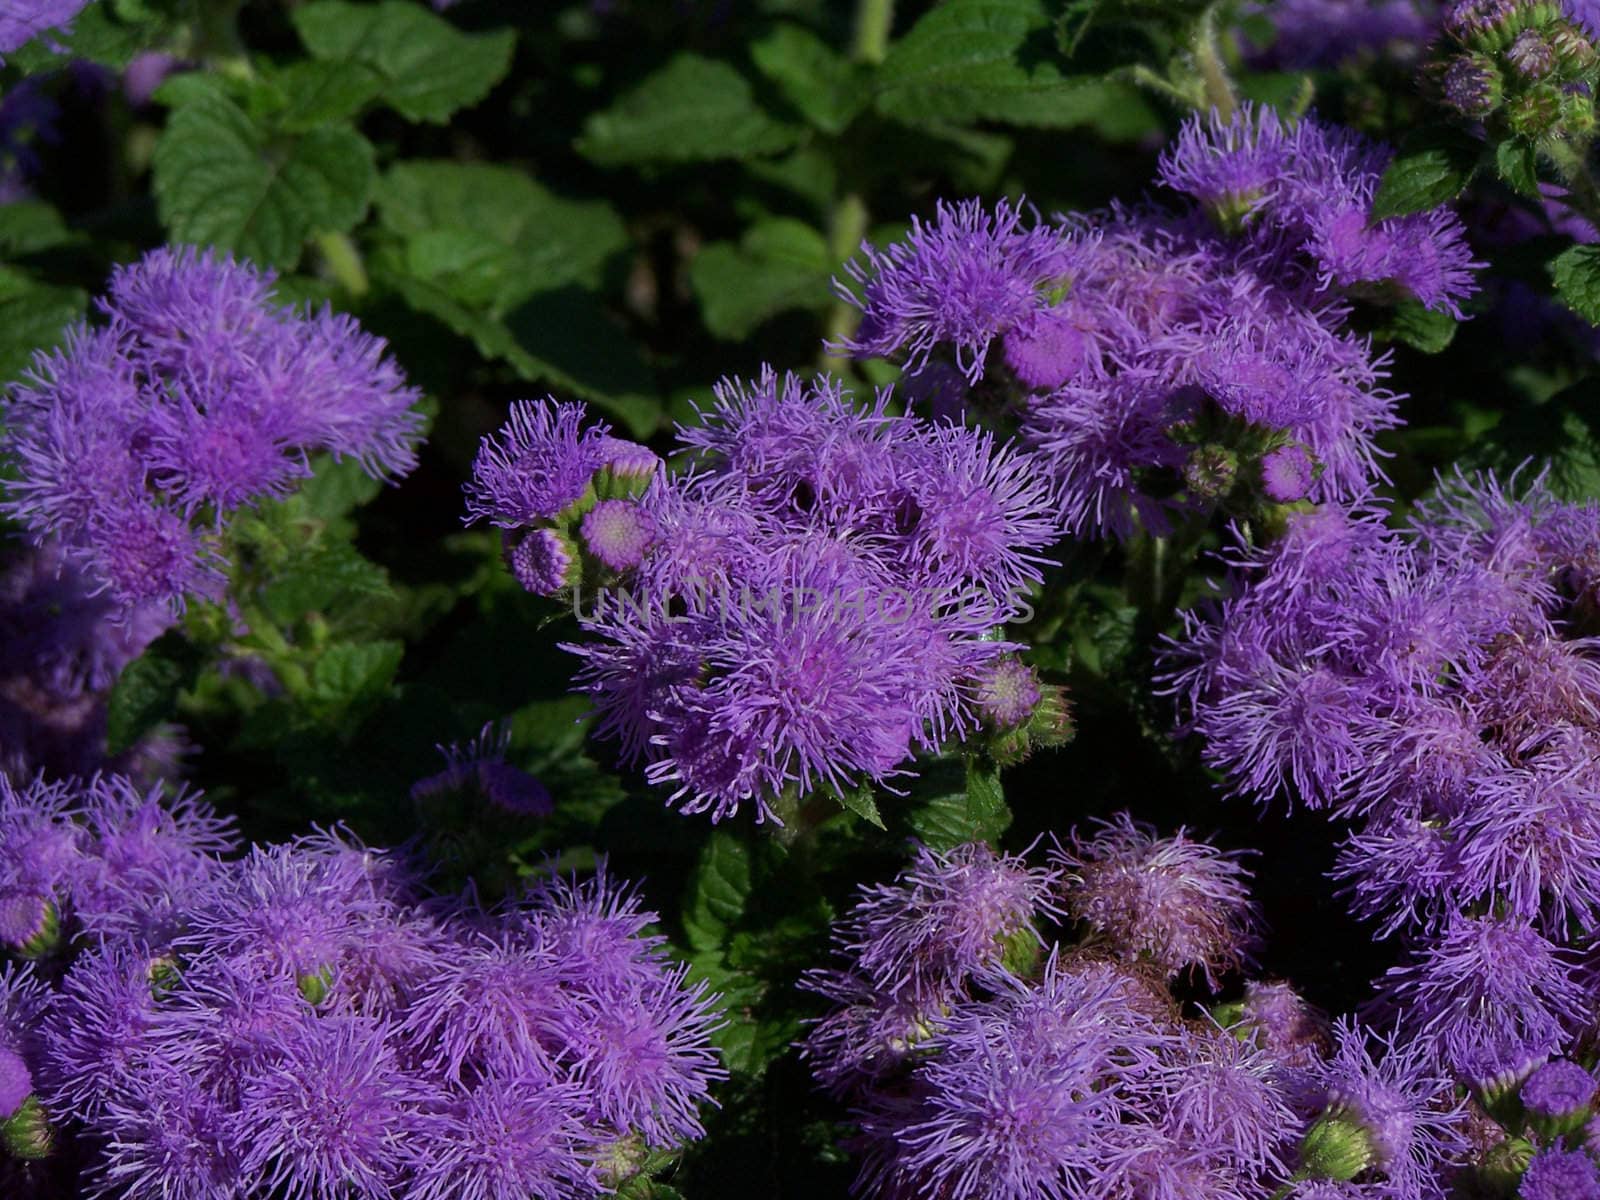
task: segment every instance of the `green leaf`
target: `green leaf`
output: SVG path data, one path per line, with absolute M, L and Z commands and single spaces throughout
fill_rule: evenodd
M 355 117 L 383 92 L 384 82 L 377 72 L 358 63 L 303 60 L 293 63 L 272 77 L 271 84 L 281 94 L 283 107 L 272 116 L 277 127 L 290 132 L 305 132 L 325 124 L 341 122 Z
M 1492 430 L 1474 441 L 1471 465 L 1497 470 L 1506 475 L 1529 462 L 1549 466 L 1545 484 L 1561 499 L 1579 504 L 1600 499 L 1600 379 L 1587 378 L 1560 391 L 1539 405 L 1520 406 L 1508 413 Z
M 758 105 L 748 81 L 731 65 L 684 52 L 604 110 L 590 115 L 576 146 L 583 155 L 601 166 L 755 158 L 779 154 L 793 147 L 803 135 L 801 127 L 780 121 Z
M 809 30 L 797 25 L 781 24 L 765 37 L 751 44 L 751 56 L 757 67 L 813 126 L 831 135 L 843 132 L 870 100 L 867 69 L 846 59 Z
M 926 13 L 892 49 L 877 73 L 876 108 L 885 115 L 913 125 L 962 124 L 991 120 L 1043 128 L 1066 128 L 1106 121 L 1126 128 L 1130 115 L 1145 129 L 1154 118 L 1144 101 L 1129 89 L 1094 78 L 1065 76 L 1058 66 L 1053 16 L 1044 0 L 949 0 Z
M 554 195 L 518 170 L 482 164 L 411 161 L 397 165 L 384 177 L 377 199 L 381 224 L 406 239 L 406 268 L 417 277 L 437 285 L 465 304 L 486 307 L 499 316 L 533 293 L 576 283 L 598 286 L 602 264 L 629 244 L 625 227 L 610 207 L 601 201 L 570 201 Z
M 1478 151 L 1475 146 L 1451 140 L 1399 155 L 1386 168 L 1372 205 L 1372 218 L 1376 220 L 1434 208 L 1455 198 L 1465 187 L 1476 163 Z
M 316 663 L 311 680 L 311 698 L 328 708 L 341 709 L 360 701 L 381 697 L 391 684 L 400 664 L 404 649 L 403 643 L 391 639 L 370 642 L 342 643 L 331 646 Z
M 740 244 L 714 243 L 704 248 L 691 264 L 690 279 L 708 328 L 718 337 L 738 341 L 771 316 L 791 308 L 823 308 L 831 301 L 830 277 L 835 266 L 824 235 L 802 222 L 785 217 L 762 221 L 748 230 Z
M 1378 336 L 1386 340 L 1403 342 L 1425 353 L 1439 353 L 1452 342 L 1458 323 L 1451 314 L 1427 308 L 1417 300 L 1408 298 L 1397 304 L 1390 315 L 1389 323 L 1378 331 Z
M 1600 246 L 1579 245 L 1569 248 L 1548 263 L 1548 269 L 1554 281 L 1557 293 L 1563 302 L 1591 324 L 1600 324 Z
M 433 316 L 455 332 L 471 340 L 483 356 L 505 360 L 526 380 L 538 381 L 589 400 L 623 422 L 633 437 L 644 438 L 656 432 L 663 415 L 652 377 L 634 342 L 625 338 L 591 294 L 566 288 L 536 297 L 502 320 L 463 304 L 437 286 L 405 274 L 383 273 L 384 281 L 417 310 Z
M 355 508 L 369 502 L 383 491 L 382 482 L 370 476 L 356 459 L 348 457 L 336 460 L 329 456 L 314 461 L 313 474 L 300 485 L 297 495 L 299 501 L 312 516 L 324 521 L 334 521 L 347 515 Z
M 867 785 L 838 792 L 838 797 L 842 806 L 880 830 L 887 828 L 879 811 L 872 788 Z
M 84 60 L 117 70 L 123 69 L 136 54 L 160 42 L 170 29 L 171 21 L 165 14 L 141 6 L 100 3 L 87 6 L 71 20 L 69 27 L 50 30 L 3 57 L 7 65 L 17 67 L 26 75 L 40 74 L 78 60 Z M 14 11 L 9 2 L 6 9 Z
M 516 35 L 510 30 L 466 35 L 421 5 L 401 0 L 388 0 L 376 5 L 346 3 L 342 0 L 321 0 L 295 9 L 290 18 L 308 49 L 315 58 L 370 67 L 381 77 L 384 100 L 406 119 L 443 124 L 457 110 L 479 103 L 508 72 Z
M 22 272 L 0 266 L 0 381 L 15 379 L 25 371 L 36 351 L 59 343 L 68 325 L 83 316 L 88 302 L 88 295 L 79 289 L 40 283 Z
M 349 543 L 331 542 L 294 557 L 261 592 L 263 606 L 276 621 L 289 623 L 313 612 L 325 612 L 336 605 L 389 597 L 394 595 L 383 570 L 363 557 Z
M 11 257 L 28 255 L 66 245 L 81 240 L 82 235 L 73 232 L 57 210 L 46 202 L 34 200 L 18 200 L 0 206 L 0 255 Z
M 164 720 L 173 716 L 180 693 L 195 683 L 202 658 L 192 645 L 178 633 L 168 633 L 155 641 L 140 656 L 124 668 L 107 698 L 106 735 L 108 755 L 115 756 L 124 753 Z
M 266 266 L 293 267 L 305 241 L 312 233 L 349 231 L 366 213 L 375 176 L 373 147 L 350 126 L 336 125 L 317 128 L 301 137 L 271 138 L 215 85 L 204 92 L 187 90 L 156 147 L 153 160 L 154 188 L 160 213 L 174 240 L 228 249 Z
M 1524 196 L 1536 199 L 1540 198 L 1537 161 L 1537 155 L 1533 147 L 1520 140 L 1511 139 L 1499 143 L 1495 150 L 1496 170 L 1501 180 Z
M 687 943 L 695 951 L 712 951 L 723 945 L 731 928 L 743 914 L 752 889 L 752 870 L 748 846 L 730 831 L 714 830 L 705 844 L 691 880 L 682 915 Z
M 974 759 L 965 763 L 949 760 L 933 765 L 913 787 L 914 806 L 908 811 L 908 823 L 913 832 L 932 850 L 945 851 L 971 841 L 988 841 L 999 837 L 1011 823 L 1011 812 L 1005 802 L 997 768 Z

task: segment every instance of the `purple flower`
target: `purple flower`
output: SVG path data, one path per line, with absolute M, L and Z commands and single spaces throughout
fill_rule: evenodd
M 237 1194 L 240 1148 L 225 1105 L 181 1070 L 170 1066 L 141 1074 L 137 1084 L 111 1096 L 95 1125 L 105 1145 L 93 1169 L 89 1195 L 125 1197 L 129 1200 L 209 1200 Z
M 0 16 L 0 55 L 11 53 L 46 31 L 65 27 L 86 5 L 89 0 L 18 0 L 17 4 L 8 7 Z
M 1389 972 L 1383 980 L 1384 997 L 1417 1036 L 1417 1046 L 1433 1050 L 1465 1079 L 1488 1086 L 1538 1061 L 1538 1057 L 1563 1049 L 1570 1039 L 1570 1029 L 1593 1017 L 1590 1003 L 1573 976 L 1573 966 L 1556 946 L 1527 925 L 1499 919 L 1459 916 L 1418 953 L 1414 961 Z
M 1271 43 L 1253 57 L 1263 65 L 1292 70 L 1341 65 L 1376 54 L 1405 60 L 1415 57 L 1436 33 L 1437 19 L 1432 0 L 1277 0 L 1273 4 L 1252 6 L 1252 11 L 1271 17 L 1274 33 Z
M 446 760 L 446 769 L 413 783 L 410 794 L 414 801 L 475 786 L 480 795 L 502 810 L 521 816 L 546 816 L 553 808 L 553 799 L 547 788 L 537 779 L 507 762 L 511 733 L 509 726 L 501 727 L 492 722 L 485 725 L 472 741 L 437 747 Z
M 1218 974 L 1245 963 L 1256 919 L 1247 891 L 1248 874 L 1233 855 L 1187 838 L 1181 829 L 1173 838 L 1157 838 L 1154 829 L 1121 812 L 1086 839 L 1074 831 L 1070 848 L 1057 848 L 1051 860 L 1062 876 L 1061 888 L 1069 913 L 1105 942 L 1111 952 L 1131 962 L 1145 961 L 1169 979 L 1188 969 L 1198 969 L 1214 991 Z
M 1263 1049 L 1286 1067 L 1306 1068 L 1322 1058 L 1331 1044 L 1330 1028 L 1326 1017 L 1307 1002 L 1289 984 L 1278 982 L 1251 982 L 1246 985 L 1242 1010 L 1243 1023 Z
M 113 944 L 80 955 L 65 976 L 49 1010 L 42 1031 L 41 1095 L 47 1106 L 59 1113 L 91 1118 L 104 1110 L 110 1096 L 128 1081 L 150 1049 L 155 1016 L 155 980 L 172 967 L 169 960 L 158 958 L 137 944 Z
M 406 1157 L 413 1102 L 419 1098 L 419 1086 L 399 1068 L 384 1025 L 365 1017 L 306 1017 L 282 1037 L 278 1054 L 244 1075 L 232 1131 L 241 1149 L 240 1174 L 247 1187 L 279 1191 L 291 1200 L 310 1200 L 335 1193 L 363 1197 L 388 1197 L 394 1175 Z
M 465 486 L 468 520 L 486 520 L 502 528 L 513 529 L 556 518 L 584 496 L 605 459 L 601 448 L 610 428 L 600 423 L 579 431 L 585 412 L 584 406 L 546 401 L 521 401 L 513 404 L 507 424 L 483 441 L 472 467 L 473 479 Z
M 846 268 L 861 290 L 860 298 L 840 284 L 839 295 L 862 310 L 862 321 L 854 336 L 834 349 L 860 356 L 884 356 L 904 350 L 912 367 L 924 363 L 939 343 L 953 345 L 959 367 L 973 383 L 983 374 L 985 356 L 991 340 L 1044 305 L 1046 293 L 1066 274 L 1068 259 L 1055 232 L 1047 227 L 1027 224 L 1024 212 L 1002 200 L 990 214 L 974 199 L 953 206 L 940 202 L 932 224 L 913 217 L 908 238 L 881 251 L 863 242 L 861 259 Z
M 640 565 L 655 536 L 654 522 L 647 511 L 632 500 L 602 500 L 582 518 L 581 529 L 585 544 L 590 553 L 607 567 L 616 571 L 627 570 Z
M 1526 1109 L 1536 1116 L 1552 1118 L 1568 1117 L 1588 1110 L 1600 1088 L 1593 1075 L 1579 1064 L 1568 1060 L 1559 1060 L 1540 1067 L 1532 1073 L 1522 1085 L 1520 1097 Z
M 452 1096 L 412 1150 L 411 1178 L 405 1195 L 417 1200 L 570 1200 L 601 1192 L 604 1187 L 593 1166 L 601 1138 L 583 1120 L 584 1091 L 578 1086 L 555 1083 L 542 1076 L 524 1077 L 489 1078 L 463 1094 Z
M 1263 457 L 1261 465 L 1263 489 L 1270 498 L 1281 503 L 1292 503 L 1303 499 L 1310 493 L 1315 477 L 1315 463 L 1301 446 L 1289 445 L 1271 451 Z
M 1025 724 L 1034 714 L 1043 696 L 1037 674 L 1018 658 L 1006 657 L 996 661 L 979 676 L 977 684 L 977 704 L 984 716 L 996 729 L 1011 729 Z
M 1529 1163 L 1518 1189 L 1519 1200 L 1600 1200 L 1600 1169 L 1586 1153 L 1552 1147 L 1537 1153 Z
M 1345 1019 L 1336 1025 L 1334 1053 L 1313 1071 L 1325 1094 L 1328 1113 L 1322 1121 L 1336 1123 L 1352 1134 L 1365 1159 L 1359 1175 L 1383 1181 L 1393 1194 L 1412 1196 L 1438 1193 L 1438 1172 L 1467 1145 L 1462 1131 L 1466 1112 L 1454 1095 L 1450 1080 L 1436 1074 L 1426 1048 L 1373 1039 L 1365 1028 Z
M 836 928 L 835 941 L 874 990 L 891 1001 L 906 998 L 931 1007 L 960 992 L 968 978 L 997 970 L 1010 942 L 1019 937 L 1038 943 L 1033 921 L 1057 911 L 1049 895 L 1058 878 L 1054 870 L 1029 867 L 1021 856 L 998 855 L 983 843 L 970 843 L 940 855 L 922 846 L 894 884 L 865 886 L 851 915 Z
M 20 468 L 2 508 L 42 542 L 53 537 L 124 608 L 156 600 L 180 609 L 186 597 L 218 595 L 225 565 L 216 556 L 219 527 L 226 514 L 259 499 L 282 495 L 309 471 L 306 454 L 318 450 L 355 458 L 376 478 L 409 471 L 422 418 L 413 409 L 417 396 L 383 352 L 385 346 L 343 315 L 299 313 L 270 301 L 271 275 L 210 252 L 160 249 L 115 272 L 101 308 L 111 322 L 106 328 L 73 327 L 62 350 L 37 355 L 32 374 L 7 397 L 5 446 Z

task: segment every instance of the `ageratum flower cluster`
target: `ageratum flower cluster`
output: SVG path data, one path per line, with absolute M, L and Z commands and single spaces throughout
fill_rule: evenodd
M 577 405 L 519 405 L 505 430 L 486 441 L 468 486 L 469 514 L 506 527 L 511 570 L 528 589 L 548 596 L 595 584 L 609 588 L 583 610 L 587 642 L 566 647 L 584 660 L 578 684 L 594 698 L 601 732 L 614 736 L 653 782 L 671 786 L 682 809 L 723 818 L 752 802 L 765 820 L 779 797 L 842 790 L 900 775 L 913 754 L 978 730 L 1020 725 L 1038 705 L 1041 691 L 994 631 L 1022 612 L 1025 590 L 1040 578 L 1041 552 L 1060 534 L 1055 496 L 1027 460 L 980 431 L 889 414 L 887 391 L 862 408 L 833 381 L 780 377 L 769 369 L 753 382 L 724 381 L 700 424 L 678 431 L 695 467 L 678 475 L 655 470 L 655 457 L 596 426 L 584 430 Z
M 696 1110 L 722 1072 L 709 1042 L 716 998 L 666 959 L 636 893 L 601 870 L 585 882 L 549 877 L 497 912 L 424 900 L 411 873 L 398 858 L 326 832 L 224 858 L 235 846 L 231 827 L 193 794 L 167 801 L 114 775 L 79 785 L 0 786 L 0 934 L 10 951 L 39 961 L 0 974 L 0 1133 L 14 1156 L 76 1164 L 86 1193 L 136 1200 L 217 1200 L 268 1193 L 300 1200 L 594 1197 L 703 1132 Z
M 853 1104 L 863 1161 L 857 1193 L 885 1197 L 939 1196 L 945 1200 L 1167 1200 L 1171 1197 L 1410 1199 L 1438 1195 L 1443 1163 L 1464 1147 L 1462 1109 L 1420 1050 L 1395 1048 L 1348 1021 L 1332 1032 L 1285 984 L 1250 983 L 1242 1001 L 1215 1009 L 1230 1020 L 1187 1019 L 1166 984 L 1183 971 L 1217 983 L 1221 972 L 1245 962 L 1254 917 L 1238 860 L 1183 836 L 1167 839 L 1123 816 L 1055 852 L 1045 869 L 973 844 L 940 855 L 924 849 L 894 885 L 869 887 L 835 931 L 843 967 L 812 972 L 806 983 L 839 1006 L 813 1028 L 802 1049 L 820 1085 Z M 1071 917 L 1083 939 L 1047 944 L 1040 930 L 1045 921 Z
M 73 326 L 63 349 L 37 355 L 28 383 L 14 388 L 5 402 L 3 449 L 18 467 L 0 511 L 23 524 L 38 543 L 59 540 L 69 560 L 123 608 L 159 601 L 178 611 L 189 597 L 217 597 L 225 578 L 221 532 L 228 514 L 263 498 L 283 496 L 311 471 L 308 456 L 317 450 L 354 458 L 375 478 L 403 474 L 413 466 L 422 417 L 413 407 L 419 397 L 384 353 L 384 345 L 344 314 L 299 312 L 271 301 L 272 274 L 209 252 L 162 249 L 116 271 L 100 307 L 107 324 Z
M 1198 202 L 1190 211 L 1123 207 L 1038 225 L 1004 201 L 988 212 L 975 201 L 941 207 L 933 223 L 914 222 L 909 237 L 850 266 L 859 291 L 840 292 L 862 309 L 861 327 L 836 349 L 860 356 L 901 356 L 922 390 L 949 402 L 1006 406 L 1037 470 L 1060 485 L 1066 523 L 1074 533 L 1125 536 L 1140 528 L 1162 533 L 1174 513 L 1209 505 L 1241 487 L 1274 500 L 1354 498 L 1380 477 L 1374 435 L 1399 423 L 1398 397 L 1383 386 L 1388 359 L 1350 329 L 1351 296 L 1385 303 L 1410 302 L 1455 315 L 1474 290 L 1472 258 L 1459 220 L 1444 208 L 1378 220 L 1372 205 L 1389 150 L 1309 118 L 1290 124 L 1268 108 L 1245 106 L 1229 117 L 1191 118 L 1161 161 L 1160 182 Z
M 1171 649 L 1170 677 L 1211 764 L 1226 774 L 1232 792 L 1265 802 L 1283 796 L 1356 822 L 1336 864 L 1356 913 L 1412 935 L 1414 960 L 1385 978 L 1382 991 L 1417 1036 L 1434 1045 L 1462 1078 L 1484 1088 L 1504 1088 L 1546 1057 L 1584 1040 L 1596 1027 L 1593 994 L 1579 982 L 1573 948 L 1589 944 L 1600 927 L 1600 672 L 1593 635 L 1600 597 L 1600 506 L 1562 504 L 1538 481 L 1521 494 L 1490 476 L 1448 478 L 1400 530 L 1385 526 L 1382 509 L 1325 507 L 1292 515 L 1275 546 L 1247 556 L 1247 575 L 1237 593 L 1209 615 L 1191 615 L 1186 640 Z
M 1444 13 L 1442 51 L 1431 67 L 1444 102 L 1463 116 L 1495 133 L 1532 143 L 1587 137 L 1596 128 L 1594 77 L 1600 58 L 1584 25 L 1594 26 L 1598 10 L 1591 0 L 1572 0 L 1564 6 L 1541 0 L 1459 0 Z

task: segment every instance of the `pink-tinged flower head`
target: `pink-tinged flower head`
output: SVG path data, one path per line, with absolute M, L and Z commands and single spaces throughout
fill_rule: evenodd
M 585 406 L 548 400 L 515 402 L 506 425 L 483 441 L 472 467 L 472 479 L 465 486 L 468 520 L 486 520 L 499 527 L 513 529 L 552 519 L 583 498 L 604 459 L 603 442 L 610 430 L 602 423 L 579 429 L 586 414 Z
M 1281 503 L 1292 503 L 1303 499 L 1310 493 L 1315 474 L 1315 463 L 1302 447 L 1290 444 L 1271 451 L 1263 457 L 1261 465 L 1263 489 L 1270 498 Z
M 582 518 L 581 530 L 585 545 L 591 554 L 611 570 L 624 571 L 640 565 L 655 537 L 654 522 L 647 510 L 631 500 L 602 500 Z
M 1114 953 L 1130 961 L 1146 961 L 1169 978 L 1191 968 L 1200 971 L 1214 990 L 1220 974 L 1246 962 L 1256 920 L 1247 892 L 1248 872 L 1238 863 L 1238 855 L 1221 852 L 1180 832 L 1172 838 L 1158 838 L 1153 828 L 1134 821 L 1122 812 L 1086 838 L 1074 832 L 1070 848 L 1058 849 L 1052 859 L 1062 876 L 1062 890 L 1069 913 L 1107 943 Z
M 1070 264 L 1057 229 L 1029 224 L 1024 212 L 1002 200 L 991 213 L 974 199 L 952 206 L 940 202 L 934 222 L 925 223 L 914 217 L 906 239 L 881 251 L 863 243 L 862 257 L 847 268 L 862 293 L 859 297 L 841 285 L 840 294 L 863 311 L 859 329 L 838 348 L 859 356 L 883 356 L 903 351 L 913 367 L 927 361 L 934 347 L 942 343 L 953 345 L 959 367 L 973 383 L 983 375 L 985 357 L 991 340 L 1045 304 L 1045 294 L 1067 274 Z
M 883 995 L 934 1004 L 961 991 L 969 977 L 997 970 L 1010 940 L 1020 936 L 1038 941 L 1032 922 L 1055 909 L 1048 896 L 1057 876 L 1050 870 L 1029 867 L 1020 856 L 998 855 L 983 843 L 970 843 L 941 854 L 920 846 L 912 863 L 893 884 L 866 886 L 850 916 L 840 924 L 834 937 L 856 971 Z

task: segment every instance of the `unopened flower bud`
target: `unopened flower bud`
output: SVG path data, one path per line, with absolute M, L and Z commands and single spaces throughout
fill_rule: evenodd
M 11 947 L 21 958 L 40 959 L 52 953 L 60 943 L 61 934 L 59 910 L 52 897 L 34 892 L 24 892 L 0 901 L 0 944 Z
M 1309 1177 L 1345 1181 L 1352 1180 L 1374 1162 L 1375 1150 L 1371 1134 L 1355 1116 L 1347 1111 L 1335 1110 L 1320 1117 L 1308 1130 L 1302 1142 L 1301 1153 L 1303 1169 Z
M 1238 471 L 1238 457 L 1230 450 L 1220 445 L 1208 444 L 1199 447 L 1193 452 L 1185 468 L 1185 481 L 1190 491 L 1203 500 L 1213 500 L 1224 495 L 1233 487 Z
M 54 1149 L 53 1131 L 38 1097 L 30 1095 L 12 1115 L 0 1124 L 0 1142 L 11 1155 L 23 1160 L 38 1160 L 48 1157 Z
M 577 552 L 569 538 L 553 529 L 543 528 L 506 535 L 505 555 L 512 574 L 525 590 L 535 595 L 556 596 L 573 581 Z
M 1441 85 L 1445 102 L 1468 118 L 1481 119 L 1491 114 L 1502 103 L 1503 91 L 1500 73 L 1495 63 L 1484 55 L 1470 54 L 1457 57 L 1450 62 L 1444 72 Z

